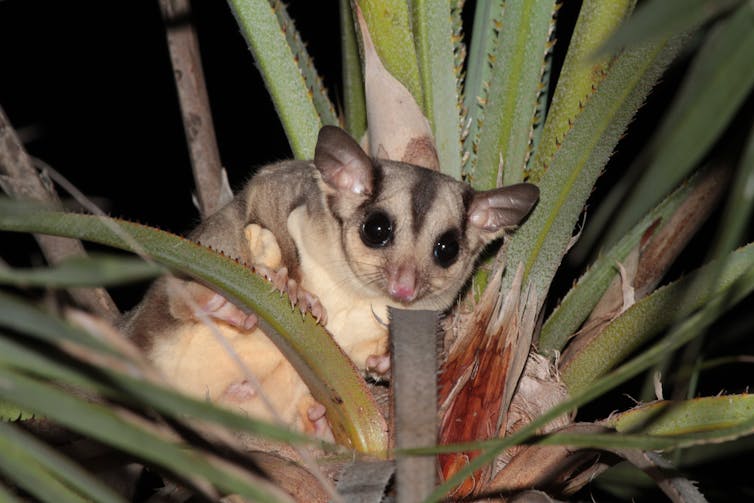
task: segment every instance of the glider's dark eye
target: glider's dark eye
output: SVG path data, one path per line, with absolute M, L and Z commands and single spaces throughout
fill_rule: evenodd
M 365 245 L 371 248 L 380 248 L 385 246 L 391 242 L 393 235 L 393 230 L 392 223 L 388 215 L 381 211 L 376 211 L 369 214 L 362 223 L 360 233 L 361 238 Z
M 457 260 L 460 249 L 457 233 L 454 231 L 448 231 L 441 235 L 437 240 L 434 246 L 433 253 L 435 262 L 440 266 L 444 268 L 448 268 Z

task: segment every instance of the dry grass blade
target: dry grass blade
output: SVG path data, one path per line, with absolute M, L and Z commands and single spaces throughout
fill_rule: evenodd
M 568 393 L 558 374 L 554 365 L 546 358 L 532 351 L 529 356 L 510 404 L 505 432 L 505 436 L 510 436 L 525 427 L 551 409 L 566 401 Z M 572 414 L 562 414 L 540 427 L 540 432 L 547 433 L 568 425 L 572 422 Z M 498 470 L 504 467 L 520 449 L 516 448 L 511 448 L 498 455 L 495 462 Z

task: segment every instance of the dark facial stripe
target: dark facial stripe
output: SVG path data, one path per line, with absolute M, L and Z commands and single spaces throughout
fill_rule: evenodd
M 425 219 L 436 197 L 438 184 L 437 178 L 432 171 L 421 169 L 416 169 L 417 179 L 411 190 L 412 231 L 417 236 L 424 224 Z
M 372 180 L 372 189 L 369 200 L 370 203 L 374 201 L 378 196 L 381 193 L 382 189 L 384 174 L 382 166 L 376 161 L 372 159 L 372 168 L 371 172 Z
M 462 194 L 463 207 L 464 211 L 464 218 L 462 218 L 460 223 L 461 227 L 460 231 L 461 235 L 465 238 L 466 234 L 467 223 L 471 205 L 473 201 L 475 195 L 475 191 L 471 187 L 467 185 Z
M 384 171 L 382 167 L 379 163 L 379 161 L 372 160 L 372 167 L 371 171 L 372 181 L 372 188 L 371 193 L 367 195 L 367 198 L 357 207 L 361 210 L 371 207 L 380 195 L 382 190 L 384 175 Z

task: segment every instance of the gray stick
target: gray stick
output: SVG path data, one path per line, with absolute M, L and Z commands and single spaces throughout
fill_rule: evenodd
M 434 311 L 404 310 L 389 308 L 393 399 L 393 429 L 397 449 L 435 446 L 437 437 L 437 375 L 438 363 L 437 350 L 439 313 Z M 436 456 L 396 456 L 396 483 L 398 503 L 412 503 L 422 501 L 435 489 L 436 469 Z
M 165 22 L 168 45 L 182 114 L 183 123 L 193 170 L 200 210 L 203 219 L 212 214 L 227 201 L 224 192 L 222 169 L 201 62 L 197 37 L 190 20 L 190 6 L 188 0 L 160 0 L 161 11 Z

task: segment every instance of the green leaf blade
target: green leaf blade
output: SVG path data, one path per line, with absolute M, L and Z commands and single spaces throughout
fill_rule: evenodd
M 464 127 L 469 128 L 464 133 L 464 164 L 463 169 L 464 175 L 470 175 L 474 173 L 477 161 L 477 148 L 479 140 L 478 136 L 484 113 L 484 103 L 486 102 L 491 78 L 491 63 L 493 59 L 503 12 L 503 0 L 479 0 L 475 6 L 472 34 L 467 61 L 467 71 L 464 88 L 464 109 L 466 116 Z
M 150 263 L 131 257 L 120 257 L 113 255 L 99 255 L 70 258 L 54 266 L 26 269 L 16 269 L 0 266 L 0 284 L 11 284 L 21 287 L 36 287 L 59 288 L 102 286 L 110 286 L 153 279 L 166 271 L 157 264 Z
M 550 168 L 545 174 L 540 185 L 540 201 L 528 220 L 510 239 L 506 257 L 509 264 L 524 263 L 524 274 L 534 286 L 540 299 L 544 299 L 551 282 L 571 239 L 572 233 L 593 186 L 632 117 L 664 70 L 680 49 L 682 40 L 676 39 L 623 53 L 612 65 L 610 72 L 578 118 L 556 155 Z M 503 285 L 504 291 L 509 290 L 512 274 L 506 274 Z
M 0 212 L 0 228 L 13 231 L 47 233 L 87 240 L 131 251 L 136 242 L 140 251 L 166 266 L 191 276 L 197 280 L 212 287 L 231 301 L 258 314 L 260 326 L 292 364 L 309 388 L 316 400 L 326 407 L 328 419 L 337 438 L 347 439 L 356 450 L 383 455 L 387 445 L 384 421 L 355 367 L 330 336 L 310 315 L 303 317 L 290 307 L 289 301 L 271 290 L 267 281 L 244 266 L 204 247 L 177 236 L 155 229 L 114 219 L 43 211 L 19 211 L 14 205 L 4 202 Z
M 0 290 L 0 325 L 19 332 L 31 334 L 39 340 L 49 343 L 54 344 L 60 340 L 71 340 L 89 349 L 104 352 L 111 355 L 117 354 L 104 342 L 84 334 L 70 325 L 57 318 L 48 316 L 40 316 L 39 310 L 24 302 Z
M 450 6 L 449 2 L 440 2 L 428 0 L 419 0 L 412 3 L 419 68 L 425 100 L 425 109 L 434 134 L 441 171 L 457 179 L 461 178 L 460 108 L 455 64 L 453 37 Z
M 344 120 L 344 125 L 349 134 L 359 141 L 366 131 L 366 106 L 364 89 L 363 74 L 350 0 L 339 0 L 340 8 L 341 43 L 342 49 L 342 69 Z
M 117 400 L 130 401 L 137 397 L 145 405 L 176 419 L 190 418 L 215 423 L 236 431 L 240 431 L 268 439 L 290 443 L 314 443 L 315 439 L 291 431 L 286 428 L 239 415 L 213 405 L 205 401 L 195 399 L 146 380 L 144 376 L 136 377 L 128 373 L 128 369 L 119 369 L 111 367 L 91 367 L 84 363 L 77 362 L 76 366 L 67 365 L 47 353 L 27 347 L 0 333 L 0 365 L 19 370 L 28 375 L 33 375 L 45 378 L 50 382 L 65 383 L 88 392 L 94 393 Z M 66 349 L 74 347 L 80 355 L 92 350 L 66 338 Z M 119 355 L 119 360 L 123 362 L 129 361 L 127 355 Z M 103 381 L 92 376 L 106 375 L 109 379 Z M 39 317 L 50 316 L 45 313 L 39 312 Z
M 648 349 L 604 376 L 597 379 L 589 386 L 576 390 L 569 390 L 571 397 L 550 409 L 514 433 L 498 441 L 496 446 L 483 451 L 456 474 L 436 488 L 426 501 L 440 501 L 458 485 L 477 470 L 491 463 L 505 448 L 522 443 L 551 421 L 563 414 L 570 412 L 630 379 L 663 359 L 666 355 L 692 340 L 715 320 L 719 314 L 739 301 L 754 290 L 754 269 L 750 269 L 737 281 L 722 293 L 713 296 L 704 308 L 680 323 L 663 339 Z M 726 436 L 730 435 L 747 434 L 753 425 L 754 421 L 747 421 L 732 428 L 733 432 L 724 432 Z M 693 443 L 698 443 L 695 438 Z
M 79 493 L 82 497 L 72 499 L 83 501 L 87 500 L 105 503 L 121 503 L 125 501 L 106 486 L 83 470 L 70 460 L 62 456 L 56 451 L 38 440 L 33 436 L 11 425 L 0 422 L 0 449 L 3 453 L 4 458 L 14 458 L 11 452 L 27 458 L 27 463 L 36 463 L 40 469 L 61 480 L 65 487 L 69 487 Z M 56 501 L 62 501 L 63 497 L 58 486 L 53 497 Z M 25 487 L 33 492 L 36 484 L 31 484 Z M 29 480 L 28 477 L 16 477 L 18 481 Z M 63 494 L 69 491 L 64 490 Z
M 738 109 L 754 87 L 754 19 L 754 10 L 747 4 L 742 6 L 731 16 L 717 25 L 696 57 L 685 83 L 645 154 L 650 158 L 640 160 L 649 164 L 643 171 L 642 177 L 634 186 L 613 222 L 605 242 L 611 243 L 694 169 L 705 154 L 724 131 Z
M 471 176 L 473 186 L 478 189 L 489 189 L 497 186 L 498 168 L 502 164 L 504 186 L 524 180 L 524 169 L 530 153 L 530 143 L 546 57 L 550 49 L 550 38 L 556 1 L 507 0 L 501 20 L 503 28 L 497 41 L 489 91 L 484 108 L 483 124 L 480 130 L 475 168 Z
M 282 123 L 294 155 L 297 159 L 309 159 L 313 158 L 317 135 L 323 123 L 294 54 L 279 23 L 276 10 L 268 0 L 229 0 L 230 7 L 253 54 Z M 278 4 L 277 9 L 283 7 Z
M 285 4 L 279 0 L 269 0 L 275 12 L 280 26 L 285 36 L 291 51 L 303 77 L 316 110 L 324 125 L 338 125 L 339 121 L 336 112 L 320 77 L 293 21 L 288 14 Z
M 586 0 L 582 5 L 566 56 L 558 79 L 558 83 L 549 109 L 539 145 L 534 154 L 529 170 L 529 181 L 536 183 L 540 180 L 560 144 L 588 99 L 598 87 L 610 65 L 610 58 L 604 57 L 597 61 L 589 61 L 593 53 L 621 23 L 633 8 L 636 0 L 626 0 L 606 2 L 599 0 Z
M 258 501 L 281 501 L 279 495 L 275 495 L 264 488 L 254 485 L 245 477 L 237 473 L 221 470 L 194 452 L 188 452 L 180 445 L 164 440 L 159 436 L 119 416 L 112 410 L 102 405 L 87 402 L 80 398 L 65 394 L 49 385 L 22 375 L 5 367 L 0 367 L 0 381 L 3 385 L 0 389 L 0 396 L 47 417 L 54 417 L 57 421 L 73 430 L 166 467 L 179 473 L 191 473 L 205 478 L 223 489 L 241 494 Z
M 754 270 L 754 244 L 750 244 L 731 254 L 724 262 L 723 269 L 717 261 L 706 265 L 694 273 L 676 282 L 659 289 L 636 303 L 608 325 L 602 333 L 579 351 L 578 355 L 561 368 L 561 377 L 568 387 L 569 392 L 576 393 L 590 386 L 593 381 L 606 373 L 652 337 L 707 303 L 716 295 L 721 294 L 731 287 L 749 271 Z
M 59 501 L 63 503 L 86 503 L 86 499 L 65 485 L 56 477 L 26 453 L 25 447 L 11 442 L 0 434 L 0 446 L 4 454 L 0 458 L 0 472 L 10 479 L 17 481 L 20 487 L 27 491 L 40 501 Z
M 599 54 L 606 54 L 626 46 L 632 47 L 648 41 L 659 39 L 687 31 L 713 18 L 743 2 L 743 0 L 651 0 L 643 3 L 632 18 L 611 37 L 600 50 Z
M 598 258 L 582 276 L 544 323 L 538 344 L 539 351 L 546 355 L 556 351 L 562 351 L 566 343 L 591 313 L 617 273 L 616 265 L 623 262 L 630 252 L 639 245 L 647 230 L 664 225 L 694 191 L 701 181 L 698 177 L 682 186 L 649 213 L 616 244 Z
M 418 64 L 413 32 L 411 26 L 411 17 L 408 5 L 404 0 L 355 0 L 369 28 L 369 32 L 381 61 L 390 74 L 406 87 L 416 100 L 420 107 L 425 103 Z
M 659 401 L 640 405 L 627 411 L 609 416 L 605 423 L 620 432 L 640 432 L 653 435 L 686 435 L 729 428 L 754 420 L 754 395 L 724 395 L 726 396 L 703 397 L 679 402 Z

